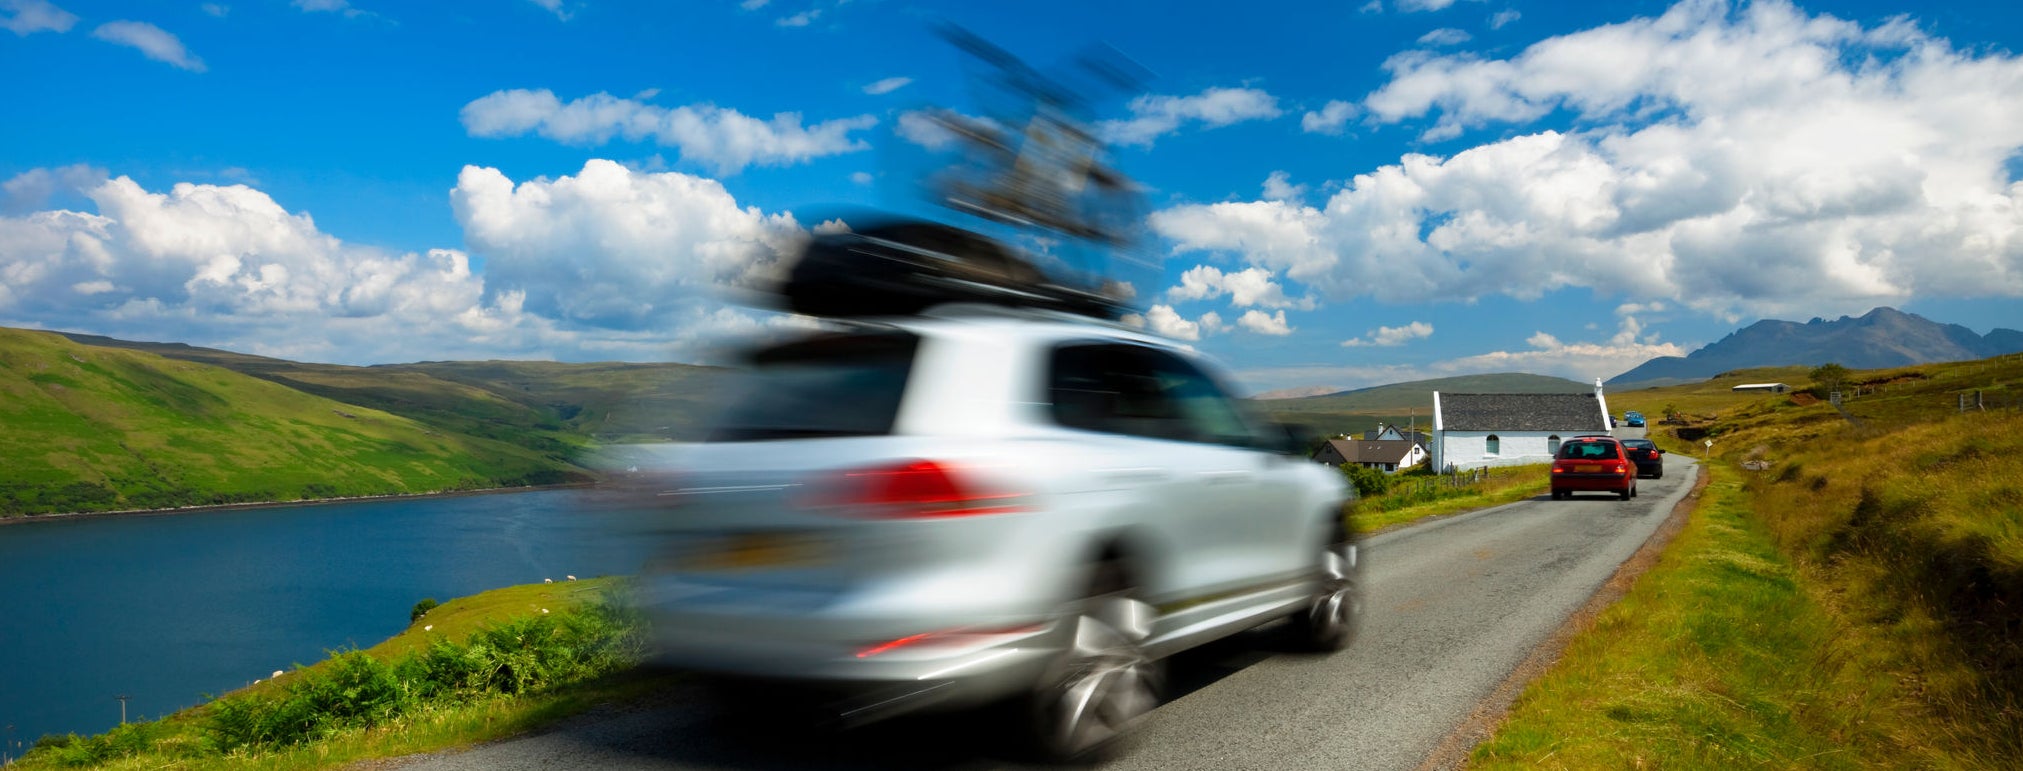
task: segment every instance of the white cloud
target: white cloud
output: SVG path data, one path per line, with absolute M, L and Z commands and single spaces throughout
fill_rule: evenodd
M 862 88 L 864 93 L 872 95 L 881 95 L 893 92 L 910 84 L 913 80 L 908 77 L 889 77 L 867 85 Z
M 867 115 L 831 120 L 805 127 L 798 113 L 778 113 L 769 122 L 708 104 L 666 108 L 600 93 L 563 103 L 550 90 L 500 90 L 471 102 L 462 109 L 461 119 L 470 136 L 505 137 L 532 133 L 564 143 L 597 145 L 619 137 L 631 142 L 648 140 L 678 149 L 682 158 L 728 176 L 752 165 L 785 165 L 869 148 L 850 133 L 874 126 L 877 119 Z
M 1231 297 L 1231 307 L 1263 306 L 1269 308 L 1302 307 L 1311 308 L 1312 303 L 1288 298 L 1270 270 L 1254 267 L 1226 274 L 1213 266 L 1200 265 L 1183 272 L 1180 285 L 1167 290 L 1168 297 L 1177 300 L 1195 300 L 1212 299 L 1226 295 Z
M 552 13 L 561 21 L 567 21 L 574 15 L 574 10 L 568 8 L 562 0 L 529 0 L 536 5 Z
M 740 7 L 747 11 L 755 11 L 768 5 L 771 0 L 742 0 Z
M 43 0 L 0 0 L 0 12 L 5 12 L 0 18 L 0 27 L 23 37 L 39 31 L 67 32 L 78 20 L 77 16 Z
M 149 192 L 124 176 L 101 181 L 86 192 L 98 213 L 54 209 L 0 220 L 0 282 L 14 291 L 0 294 L 0 323 L 93 331 L 148 340 L 168 339 L 267 354 L 291 353 L 326 361 L 354 356 L 373 361 L 441 357 L 463 352 L 495 330 L 519 327 L 523 321 L 510 301 L 484 302 L 482 280 L 472 273 L 467 256 L 453 249 L 401 254 L 347 244 L 318 230 L 308 214 L 290 214 L 264 193 L 245 186 L 179 184 L 166 193 Z
M 1290 176 L 1288 172 L 1281 170 L 1276 170 L 1269 175 L 1261 188 L 1265 200 L 1299 201 L 1304 195 L 1307 188 L 1303 185 L 1294 185 L 1290 183 Z
M 1521 18 L 1521 13 L 1514 9 L 1507 9 L 1497 12 L 1490 17 L 1489 24 L 1492 29 L 1499 29 Z
M 1144 315 L 1127 314 L 1120 318 L 1120 322 L 1133 327 L 1142 328 L 1163 336 L 1184 341 L 1198 341 L 1204 331 L 1215 332 L 1226 328 L 1219 315 L 1213 312 L 1205 313 L 1199 321 L 1188 320 L 1169 305 L 1153 304 Z
M 176 36 L 149 23 L 125 20 L 106 23 L 96 28 L 92 34 L 94 38 L 137 49 L 150 59 L 170 64 L 179 68 L 201 73 L 207 69 L 202 61 L 188 52 Z
M 1424 322 L 1414 321 L 1405 325 L 1396 327 L 1380 327 L 1363 338 L 1354 338 L 1341 342 L 1342 347 L 1363 347 L 1368 346 L 1391 347 L 1400 346 L 1410 341 L 1430 337 L 1434 330 L 1432 326 Z
M 1346 123 L 1356 112 L 1355 106 L 1349 102 L 1338 100 L 1331 100 L 1321 110 L 1306 112 L 1302 117 L 1302 130 L 1308 133 L 1341 134 Z
M 58 194 L 77 194 L 95 187 L 109 177 L 108 171 L 82 163 L 53 169 L 35 168 L 18 174 L 0 185 L 0 213 L 20 213 L 37 209 L 47 204 L 52 197 Z
M 467 165 L 451 195 L 452 208 L 471 248 L 487 260 L 487 278 L 496 289 L 523 291 L 530 312 L 570 322 L 619 329 L 654 329 L 685 301 L 708 299 L 721 289 L 744 287 L 765 276 L 783 255 L 796 250 L 807 236 L 790 213 L 766 214 L 754 207 L 740 207 L 718 181 L 684 174 L 639 172 L 607 160 L 591 160 L 575 176 L 514 182 L 495 169 Z
M 1116 144 L 1151 146 L 1158 137 L 1178 131 L 1183 124 L 1192 121 L 1211 129 L 1246 121 L 1275 118 L 1282 114 L 1274 97 L 1260 89 L 1211 87 L 1194 96 L 1145 95 L 1133 99 L 1128 106 L 1133 117 L 1127 120 L 1104 121 L 1097 129 L 1105 140 Z
M 859 171 L 851 173 L 850 179 L 854 184 L 861 185 L 871 185 L 875 180 L 874 175 L 868 172 Z
M 1417 42 L 1423 45 L 1434 46 L 1448 46 L 1461 44 L 1472 40 L 1472 36 L 1462 30 L 1454 28 L 1439 28 L 1431 31 L 1421 36 Z
M 1517 371 L 1556 375 L 1583 382 L 1610 378 L 1656 357 L 1686 355 L 1687 351 L 1678 345 L 1637 339 L 1641 328 L 1634 318 L 1626 317 L 1619 322 L 1619 331 L 1606 342 L 1563 342 L 1554 336 L 1543 332 L 1536 333 L 1527 340 L 1532 349 L 1521 351 L 1498 351 L 1461 358 L 1435 365 L 1437 370 L 1449 374 L 1464 374 Z
M 1440 11 L 1454 5 L 1457 0 L 1395 0 L 1395 6 L 1398 11 L 1406 13 Z
M 229 7 L 221 3 L 216 3 L 205 3 L 200 6 L 205 13 L 214 17 L 223 18 L 229 14 Z
M 777 19 L 775 23 L 778 26 L 792 28 L 807 27 L 821 15 L 822 11 L 818 9 L 811 9 L 797 14 Z
M 831 219 L 819 223 L 811 229 L 814 235 L 824 235 L 846 233 L 853 232 L 847 223 L 840 219 Z
M 1898 20 L 1872 29 L 1826 17 L 1806 17 L 1784 3 L 1757 3 L 1730 14 L 1724 4 L 1687 2 L 1658 19 L 1643 19 L 1547 39 L 1505 61 L 1408 53 L 1392 60 L 1393 80 L 1367 99 L 1368 115 L 1382 122 L 1433 119 L 1433 133 L 1487 123 L 1529 123 L 1572 112 L 1582 128 L 1517 133 L 1445 156 L 1416 154 L 1354 176 L 1322 206 L 1275 200 L 1175 206 L 1153 214 L 1152 224 L 1182 252 L 1205 251 L 1232 255 L 1338 300 L 1380 292 L 1393 301 L 1470 300 L 1497 293 L 1525 300 L 1573 286 L 1634 302 L 1662 301 L 1704 313 L 1767 316 L 1855 313 L 1914 297 L 2023 297 L 2023 185 L 2014 184 L 2007 164 L 2023 151 L 2023 59 L 2001 50 L 1958 51 Z
M 0 325 L 71 329 L 137 339 L 170 340 L 304 360 L 361 363 L 451 358 L 692 359 L 716 335 L 807 324 L 806 320 L 721 306 L 719 293 L 760 277 L 808 236 L 791 217 L 738 206 L 716 181 L 681 174 L 636 172 L 609 161 L 590 161 L 578 175 L 514 183 L 494 170 L 467 166 L 450 198 L 474 255 L 449 248 L 400 253 L 348 243 L 320 230 L 307 212 L 289 212 L 267 194 L 246 185 L 178 184 L 166 192 L 148 191 L 128 177 L 101 178 L 83 192 L 94 211 L 56 209 L 0 218 Z M 75 171 L 49 170 L 15 179 L 61 178 Z
M 1279 336 L 1290 335 L 1293 330 L 1288 324 L 1284 310 L 1277 310 L 1271 315 L 1266 315 L 1262 310 L 1250 309 L 1239 318 L 1238 324 L 1244 328 L 1260 334 Z

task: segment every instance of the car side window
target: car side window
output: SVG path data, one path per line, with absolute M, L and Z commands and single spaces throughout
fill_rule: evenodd
M 1165 352 L 1148 350 L 1146 354 L 1158 372 L 1165 390 L 1176 403 L 1193 439 L 1204 442 L 1248 448 L 1260 447 L 1259 437 L 1236 403 L 1213 379 L 1186 360 Z
M 1188 428 L 1179 404 L 1168 393 L 1159 372 L 1152 368 L 1139 347 L 1111 344 L 1070 345 L 1056 349 L 1051 359 L 1048 385 L 1052 417 L 1059 425 L 1084 430 L 1168 439 L 1187 439 Z
M 1172 440 L 1209 442 L 1252 448 L 1260 446 L 1260 440 L 1234 401 L 1207 375 L 1180 357 L 1143 346 L 1093 343 L 1063 346 L 1052 355 L 1048 385 L 1052 419 L 1063 427 Z

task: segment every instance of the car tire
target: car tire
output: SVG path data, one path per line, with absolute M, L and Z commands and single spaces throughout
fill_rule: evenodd
M 1159 703 L 1160 666 L 1142 647 L 1157 612 L 1139 597 L 1121 566 L 1107 563 L 1095 569 L 1083 598 L 1073 602 L 1063 620 L 1068 626 L 1066 648 L 1046 670 L 1026 704 L 1030 748 L 1046 762 L 1066 762 L 1089 758 L 1104 749 Z
M 1627 487 L 1622 491 L 1619 494 L 1620 499 L 1626 501 L 1631 499 L 1634 495 L 1635 488 L 1633 483 L 1631 486 Z
M 1332 534 L 1317 556 L 1319 581 L 1314 594 L 1290 619 L 1289 630 L 1293 644 L 1300 649 L 1313 652 L 1329 653 L 1341 650 L 1353 642 L 1359 627 L 1363 609 L 1359 544 L 1339 525 L 1335 525 Z

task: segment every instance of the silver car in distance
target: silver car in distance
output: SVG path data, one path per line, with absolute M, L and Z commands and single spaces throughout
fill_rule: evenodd
M 1357 541 L 1342 512 L 1351 491 L 1338 472 L 1307 460 L 1302 441 L 1286 427 L 1260 420 L 1226 391 L 1203 357 L 1124 326 L 1067 313 L 976 305 L 944 305 L 917 315 L 853 323 L 750 352 L 747 374 L 708 442 L 687 447 L 679 459 L 641 473 L 654 531 L 666 545 L 640 579 L 636 599 L 650 617 L 661 663 L 759 685 L 785 683 L 830 697 L 833 716 L 856 722 L 924 707 L 1013 706 L 1033 748 L 1049 758 L 1071 758 L 1100 747 L 1157 704 L 1161 660 L 1184 649 L 1282 618 L 1301 646 L 1326 653 L 1349 644 L 1361 610 Z

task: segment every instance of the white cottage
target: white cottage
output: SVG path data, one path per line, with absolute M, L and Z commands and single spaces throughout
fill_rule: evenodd
M 1470 394 L 1434 392 L 1432 444 L 1429 448 L 1434 469 L 1462 470 L 1488 466 L 1546 463 L 1558 450 L 1561 441 L 1581 434 L 1611 434 L 1608 408 L 1599 378 L 1592 393 L 1526 394 Z

